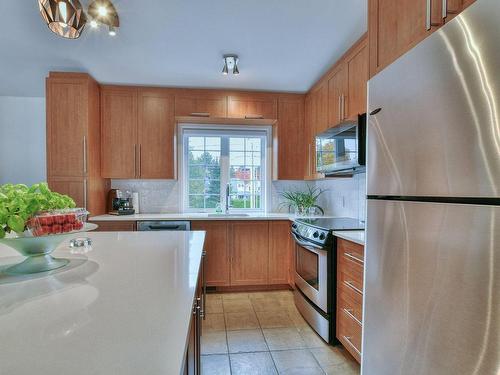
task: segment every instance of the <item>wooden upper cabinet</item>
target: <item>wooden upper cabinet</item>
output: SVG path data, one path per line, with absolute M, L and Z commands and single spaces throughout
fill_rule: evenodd
M 369 36 L 370 74 L 371 77 L 390 64 L 415 45 L 433 32 L 433 30 L 427 30 L 427 2 L 423 0 L 369 0 L 369 14 L 368 18 Z
M 304 154 L 305 158 L 304 169 L 304 179 L 309 180 L 313 178 L 313 168 L 312 163 L 314 159 L 313 157 L 314 143 L 313 110 L 314 112 L 313 103 L 313 94 L 308 93 L 305 98 L 304 105 L 305 109 L 304 130 Z
M 102 89 L 101 96 L 101 138 L 102 142 L 101 147 L 102 162 L 101 164 L 102 176 L 108 178 L 137 178 L 138 165 L 137 124 L 138 89 L 134 88 L 125 88 L 107 87 Z
M 223 118 L 227 117 L 227 95 L 216 91 L 209 91 L 187 90 L 185 91 L 180 91 L 175 93 L 175 116 L 191 116 L 210 117 Z
M 155 90 L 150 90 L 140 89 L 138 93 L 138 146 L 136 146 L 137 158 L 136 177 L 146 179 L 174 179 L 176 174 L 175 135 L 174 95 L 168 91 L 159 89 Z
M 268 280 L 269 235 L 269 223 L 266 221 L 242 221 L 240 222 L 231 222 L 230 236 L 231 258 L 231 285 L 260 285 L 267 284 Z
M 206 261 L 205 278 L 208 286 L 230 286 L 230 266 L 229 259 L 228 236 L 228 223 L 224 221 L 192 221 L 191 226 L 192 230 L 201 230 L 206 231 L 206 236 L 204 245 L 204 249 L 206 252 Z
M 293 253 L 293 242 L 291 238 L 290 227 L 291 223 L 288 221 L 269 221 L 269 284 L 288 284 L 290 281 L 290 265 Z
M 88 101 L 88 85 L 85 80 L 61 79 L 47 78 L 46 91 L 47 100 L 46 105 L 47 129 L 47 173 L 49 178 L 53 176 L 64 177 L 80 177 L 85 176 L 87 167 L 85 164 L 88 150 L 86 150 L 88 113 L 87 109 Z
M 346 108 L 347 113 L 345 118 L 352 120 L 357 120 L 357 116 L 367 112 L 367 84 L 369 77 L 368 58 L 369 60 L 368 48 L 365 42 L 361 50 L 348 62 L 348 98 Z
M 273 94 L 257 93 L 243 93 L 239 94 L 232 94 L 228 96 L 228 118 L 251 118 L 274 119 L 278 119 L 278 100 L 277 96 Z
M 328 107 L 329 87 L 328 83 L 324 82 L 316 89 L 315 94 L 313 98 L 314 103 L 313 104 L 313 119 L 314 123 L 313 126 L 314 132 L 314 136 L 328 129 Z
M 278 180 L 302 180 L 304 176 L 303 174 L 304 168 L 304 96 L 300 95 L 295 97 L 280 97 L 279 101 L 278 122 L 277 130 L 278 136 Z
M 328 128 L 337 125 L 342 122 L 347 118 L 348 96 L 348 70 L 347 65 L 343 64 L 340 68 L 328 81 Z

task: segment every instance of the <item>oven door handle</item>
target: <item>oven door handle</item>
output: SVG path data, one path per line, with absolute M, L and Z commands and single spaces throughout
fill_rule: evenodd
M 293 236 L 297 244 L 303 247 L 308 250 L 312 251 L 316 253 L 316 250 L 321 250 L 326 251 L 323 247 L 307 242 L 303 241 L 299 236 L 292 232 L 292 236 Z

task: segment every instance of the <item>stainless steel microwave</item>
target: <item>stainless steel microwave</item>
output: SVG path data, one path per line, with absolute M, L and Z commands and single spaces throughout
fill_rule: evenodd
M 328 177 L 344 176 L 364 172 L 366 161 L 366 114 L 358 116 L 358 122 L 343 123 L 330 128 L 326 131 L 316 136 L 316 169 L 318 173 L 324 174 Z

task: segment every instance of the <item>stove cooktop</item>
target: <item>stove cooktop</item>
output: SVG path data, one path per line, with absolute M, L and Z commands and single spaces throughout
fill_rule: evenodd
M 315 218 L 307 219 L 297 219 L 296 222 L 301 224 L 306 225 L 312 226 L 326 231 L 331 231 L 354 230 L 365 230 L 365 224 L 357 219 L 349 218 Z

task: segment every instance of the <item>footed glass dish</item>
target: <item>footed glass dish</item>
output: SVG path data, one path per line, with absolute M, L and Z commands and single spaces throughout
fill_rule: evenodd
M 9 267 L 2 272 L 12 275 L 19 275 L 30 274 L 54 270 L 62 267 L 68 264 L 70 260 L 58 258 L 54 258 L 51 254 L 62 242 L 71 239 L 77 233 L 90 231 L 97 228 L 97 224 L 85 223 L 83 228 L 78 231 L 74 231 L 62 234 L 58 234 L 35 237 L 26 237 L 6 238 L 0 239 L 0 244 L 10 247 L 26 257 L 24 261 Z

